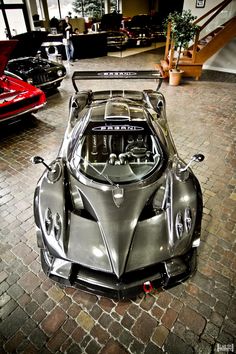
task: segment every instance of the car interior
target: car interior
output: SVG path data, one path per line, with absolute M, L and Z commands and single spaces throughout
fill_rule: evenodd
M 74 160 L 74 166 L 87 176 L 92 178 L 104 180 L 104 175 L 109 177 L 114 183 L 126 182 L 130 182 L 144 177 L 151 172 L 152 169 L 157 166 L 160 159 L 160 153 L 158 147 L 158 145 L 153 136 L 149 135 L 136 133 L 132 134 L 119 132 L 114 134 L 93 134 L 84 136 L 81 143 L 77 148 Z

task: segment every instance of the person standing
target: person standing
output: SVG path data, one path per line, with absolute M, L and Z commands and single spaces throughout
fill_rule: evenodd
M 72 37 L 73 31 L 72 25 L 69 22 L 69 18 L 67 15 L 63 24 L 63 42 L 65 46 L 65 49 L 68 63 L 70 63 L 73 61 L 74 49 L 71 37 Z

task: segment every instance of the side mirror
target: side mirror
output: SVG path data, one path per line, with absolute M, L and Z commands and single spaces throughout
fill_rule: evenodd
M 38 164 L 42 163 L 49 171 L 52 171 L 52 169 L 45 163 L 43 158 L 40 156 L 32 156 L 30 160 L 32 164 Z
M 44 159 L 42 157 L 38 156 L 34 156 L 29 160 L 33 163 L 31 164 L 37 164 L 45 162 L 44 161 Z
M 187 170 L 190 166 L 192 163 L 193 162 L 201 162 L 203 161 L 205 157 L 204 155 L 199 153 L 200 154 L 197 154 L 193 155 L 189 162 L 184 168 L 180 168 L 179 171 L 179 172 L 183 172 Z
M 194 155 L 193 155 L 192 159 L 194 160 L 192 161 L 198 162 L 202 162 L 205 158 L 206 157 L 202 154 L 196 154 Z

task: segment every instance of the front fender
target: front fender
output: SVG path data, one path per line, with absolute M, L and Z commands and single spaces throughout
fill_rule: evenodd
M 172 169 L 169 180 L 170 186 L 170 206 L 168 210 L 169 228 L 170 241 L 174 256 L 184 253 L 191 247 L 194 240 L 200 236 L 202 212 L 202 195 L 199 183 L 193 173 L 189 171 L 189 176 L 187 180 L 183 181 L 179 180 Z
M 65 257 L 66 231 L 68 216 L 67 211 L 65 207 L 66 203 L 66 198 L 67 182 L 66 180 L 64 164 L 62 159 L 57 159 L 50 164 L 50 168 L 54 169 L 54 174 L 47 170 L 43 174 L 38 183 L 35 191 L 34 202 L 34 215 L 37 228 L 41 233 L 41 242 L 38 242 L 40 247 L 47 248 L 49 249 L 50 253 L 56 257 Z

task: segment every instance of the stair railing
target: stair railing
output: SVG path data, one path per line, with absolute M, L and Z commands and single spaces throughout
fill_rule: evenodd
M 220 3 L 203 15 L 194 21 L 193 23 L 196 24 L 198 23 L 207 17 L 211 14 L 212 14 L 198 29 L 196 33 L 193 45 L 192 56 L 192 62 L 195 63 L 197 50 L 201 31 L 221 12 L 228 4 L 232 2 L 232 0 L 224 0 L 224 1 Z
M 173 38 L 171 41 L 171 22 L 169 19 L 167 26 L 166 43 L 164 59 L 169 62 L 169 68 L 172 68 L 172 66 L 174 55 L 174 42 Z
M 197 30 L 192 48 L 192 63 L 195 63 L 197 50 L 201 31 L 223 10 L 228 4 L 232 2 L 232 0 L 224 0 L 206 13 L 194 21 L 193 23 L 196 24 L 198 23 L 207 17 L 212 14 Z M 174 48 L 173 41 L 171 41 L 171 21 L 169 21 L 167 27 L 166 41 L 166 45 L 164 58 L 168 63 L 169 61 L 169 68 L 172 68 L 174 53 Z

